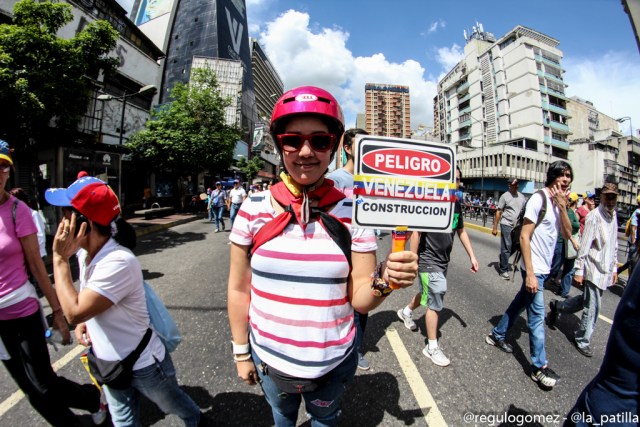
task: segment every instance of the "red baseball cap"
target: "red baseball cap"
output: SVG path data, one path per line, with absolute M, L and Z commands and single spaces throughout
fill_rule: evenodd
M 117 197 L 111 188 L 104 182 L 94 177 L 86 176 L 77 180 L 67 188 L 48 188 L 45 193 L 45 198 L 50 205 L 65 207 L 72 207 L 92 221 L 103 226 L 107 226 L 120 214 L 121 210 L 119 202 Z

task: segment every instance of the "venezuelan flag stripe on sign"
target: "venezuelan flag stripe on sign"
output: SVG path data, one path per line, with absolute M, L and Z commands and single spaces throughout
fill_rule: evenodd
M 457 200 L 456 193 L 457 185 L 449 182 L 440 182 L 420 180 L 402 177 L 366 175 L 354 175 L 354 196 L 366 196 L 386 198 L 429 201 L 446 202 L 453 202 Z

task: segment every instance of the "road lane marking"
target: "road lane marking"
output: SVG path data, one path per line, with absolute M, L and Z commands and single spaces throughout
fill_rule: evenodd
M 405 376 L 417 401 L 419 406 L 423 413 L 426 423 L 430 427 L 446 427 L 447 425 L 433 397 L 427 387 L 404 345 L 395 328 L 390 327 L 386 329 L 385 334 L 390 343 Z
M 597 316 L 602 320 L 611 325 L 612 325 L 613 321 L 610 319 L 602 315 Z
M 66 354 L 61 358 L 52 364 L 52 369 L 56 372 L 65 366 L 86 349 L 87 348 L 83 346 L 79 345 L 73 349 Z M 12 408 L 17 404 L 25 397 L 24 393 L 20 389 L 11 395 L 0 404 L 0 417 L 1 417 Z

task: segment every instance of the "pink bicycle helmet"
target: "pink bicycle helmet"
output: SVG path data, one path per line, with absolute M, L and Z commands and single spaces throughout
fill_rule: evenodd
M 285 122 L 284 118 L 299 114 L 309 114 L 318 115 L 328 119 L 328 123 L 330 132 L 335 133 L 338 141 L 344 131 L 344 118 L 342 110 L 337 101 L 330 93 L 323 89 L 312 86 L 302 86 L 297 88 L 289 90 L 279 98 L 274 107 L 271 119 L 270 132 L 275 142 L 277 140 L 276 135 L 283 132 Z M 335 144 L 333 152 L 337 150 L 339 144 Z M 277 143 L 276 147 L 280 149 Z

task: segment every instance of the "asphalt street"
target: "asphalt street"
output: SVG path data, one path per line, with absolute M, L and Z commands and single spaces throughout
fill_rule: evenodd
M 444 368 L 436 366 L 421 353 L 426 341 L 424 309 L 417 309 L 414 315 L 419 331 L 409 331 L 397 317 L 396 311 L 408 303 L 417 287 L 394 292 L 381 306 L 370 314 L 364 342 L 364 351 L 371 364 L 371 370 L 358 372 L 344 399 L 340 426 L 450 425 L 454 426 L 517 425 L 517 420 L 529 420 L 522 425 L 560 426 L 582 389 L 594 376 L 600 365 L 610 328 L 606 320 L 613 317 L 622 289 L 617 285 L 605 293 L 602 310 L 593 339 L 594 358 L 586 358 L 577 352 L 570 341 L 580 315 L 564 315 L 557 330 L 546 329 L 546 347 L 550 365 L 562 378 L 553 391 L 543 391 L 530 378 L 528 338 L 525 314 L 517 321 L 507 340 L 514 346 L 514 354 L 506 354 L 485 343 L 484 337 L 497 322 L 520 286 L 520 277 L 513 282 L 499 278 L 495 269 L 499 246 L 499 238 L 469 227 L 468 231 L 481 268 L 477 274 L 470 273 L 468 258 L 459 241 L 455 243 L 448 275 L 449 288 L 440 320 L 441 343 L 452 364 Z M 245 386 L 237 377 L 231 353 L 230 336 L 226 312 L 226 290 L 228 271 L 228 233 L 215 233 L 212 223 L 198 220 L 141 237 L 136 252 L 144 270 L 144 276 L 164 300 L 184 335 L 184 340 L 172 356 L 177 369 L 179 382 L 203 410 L 206 426 L 273 426 L 270 410 L 258 387 Z M 0 369 L 0 426 L 42 426 L 47 425 L 20 394 L 5 369 Z M 75 344 L 50 353 L 61 375 L 80 382 L 89 382 L 88 377 L 77 357 L 79 349 Z M 142 401 L 143 426 L 178 426 L 182 424 L 176 416 L 165 416 L 151 403 Z M 390 235 L 384 231 L 378 255 L 383 258 L 390 249 Z M 545 291 L 546 304 L 556 296 L 549 291 Z M 301 411 L 298 425 L 309 425 Z M 82 422 L 92 426 L 90 417 L 84 414 Z M 572 288 L 571 295 L 579 294 L 580 290 Z M 514 423 L 504 422 L 507 415 Z

